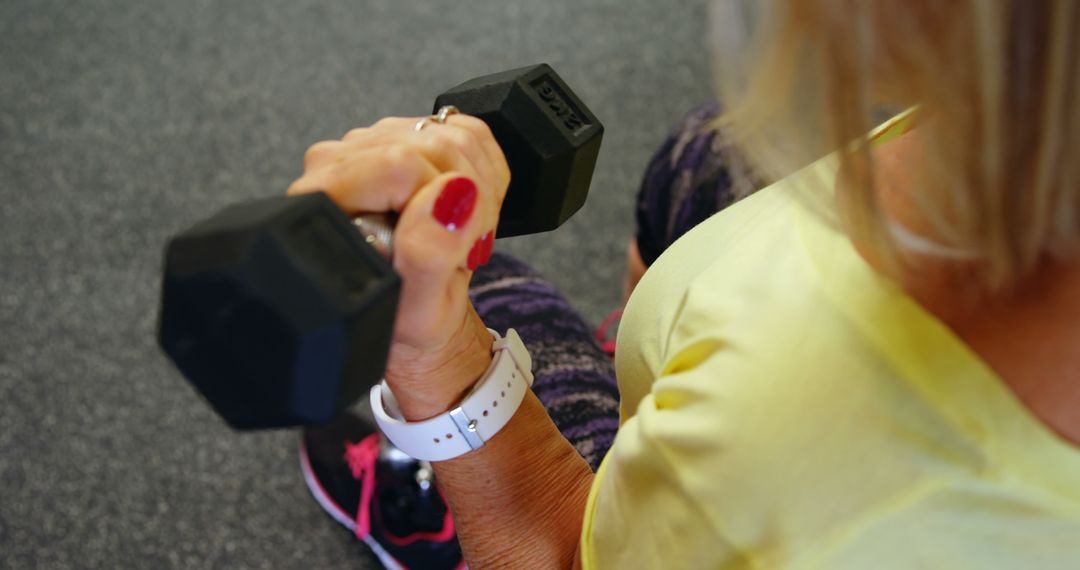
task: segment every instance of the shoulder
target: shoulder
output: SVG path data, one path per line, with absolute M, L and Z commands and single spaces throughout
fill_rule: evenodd
M 623 398 L 633 406 L 644 396 L 670 354 L 671 345 L 680 335 L 692 337 L 700 331 L 731 323 L 738 318 L 747 318 L 761 325 L 760 318 L 766 311 L 783 316 L 779 297 L 795 300 L 811 290 L 807 280 L 813 278 L 800 243 L 799 220 L 812 214 L 806 211 L 807 204 L 792 191 L 798 182 L 786 180 L 764 189 L 711 217 L 691 230 L 666 250 L 649 268 L 629 299 L 619 330 L 616 364 Z

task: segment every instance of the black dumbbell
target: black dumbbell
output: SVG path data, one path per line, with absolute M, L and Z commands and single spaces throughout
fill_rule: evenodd
M 294 197 L 275 197 L 233 205 L 171 239 L 166 247 L 158 337 L 160 345 L 182 373 L 234 429 L 271 428 L 325 423 L 361 396 L 384 375 L 401 281 L 390 265 L 364 238 L 350 219 L 322 193 Z M 448 104 L 487 122 L 505 154 L 512 174 L 496 234 L 500 237 L 547 231 L 558 227 L 584 204 L 604 127 L 549 66 L 543 64 L 476 78 L 441 94 L 435 101 L 436 109 Z

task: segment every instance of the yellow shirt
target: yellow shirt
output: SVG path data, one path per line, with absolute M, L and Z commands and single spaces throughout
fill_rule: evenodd
M 808 179 L 835 180 L 835 160 L 825 159 L 717 214 L 686 234 L 657 260 L 634 291 L 620 328 L 616 363 L 622 400 L 622 427 L 595 480 L 587 505 L 581 548 L 585 568 L 1080 568 L 1080 450 L 1058 438 L 1029 413 L 988 366 L 947 328 L 864 262 L 844 235 L 827 223 L 818 208 L 832 203 L 828 191 L 806 191 Z

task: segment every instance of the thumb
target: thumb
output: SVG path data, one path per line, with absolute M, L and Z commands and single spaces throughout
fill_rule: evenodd
M 473 180 L 451 171 L 434 178 L 415 193 L 403 210 L 397 224 L 394 240 L 393 265 L 402 277 L 402 294 L 396 327 L 403 341 L 422 344 L 444 340 L 457 328 L 468 304 L 467 289 L 472 270 L 490 256 L 493 229 L 497 221 L 497 205 L 492 190 L 479 187 Z

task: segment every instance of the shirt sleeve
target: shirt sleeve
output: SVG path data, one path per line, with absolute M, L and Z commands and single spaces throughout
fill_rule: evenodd
M 657 380 L 651 393 L 643 399 L 636 412 L 621 428 L 616 442 L 598 471 L 587 505 L 582 541 L 582 561 L 585 568 L 745 568 L 754 565 L 733 543 L 720 527 L 715 504 L 726 492 L 722 478 L 708 476 L 717 473 L 716 462 L 730 440 L 724 437 L 722 422 L 718 422 L 714 399 L 694 387 L 715 381 L 720 359 L 711 347 L 698 346 L 689 350 L 688 359 L 706 361 Z

